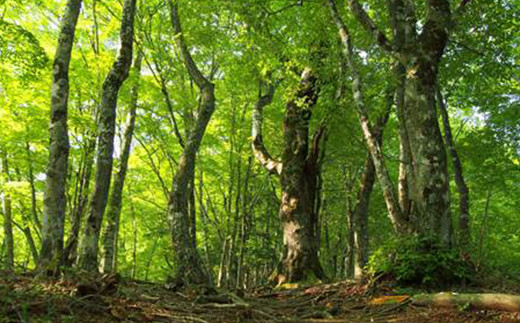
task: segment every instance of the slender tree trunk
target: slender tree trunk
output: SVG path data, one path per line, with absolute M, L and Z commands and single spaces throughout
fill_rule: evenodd
M 376 169 L 370 153 L 365 162 L 363 174 L 361 178 L 361 185 L 357 197 L 357 203 L 353 212 L 354 240 L 354 245 L 355 249 L 354 256 L 354 278 L 358 280 L 362 279 L 364 275 L 364 269 L 368 262 L 368 245 L 369 241 L 368 230 L 368 219 L 370 198 L 376 178 Z M 389 118 L 394 99 L 394 94 L 392 90 L 388 90 L 386 96 L 386 110 L 383 115 L 379 117 L 374 128 L 374 136 L 379 146 L 383 145 L 383 132 Z
M 439 104 L 439 109 L 441 113 L 443 123 L 446 142 L 452 159 L 455 183 L 459 193 L 459 209 L 460 213 L 459 218 L 459 228 L 460 234 L 459 241 L 459 246 L 466 251 L 469 246 L 471 237 L 470 234 L 469 190 L 464 178 L 462 164 L 456 149 L 451 129 L 448 110 L 442 96 L 440 88 L 438 87 L 437 92 L 437 96 Z
M 111 195 L 106 216 L 107 222 L 104 234 L 104 272 L 111 272 L 116 271 L 117 257 L 117 246 L 120 217 L 122 205 L 122 197 L 126 174 L 127 173 L 128 163 L 135 125 L 136 115 L 138 101 L 139 79 L 143 54 L 140 50 L 134 62 L 134 70 L 137 78 L 135 84 L 132 89 L 132 94 L 129 113 L 126 128 L 124 134 L 124 140 L 119 165 L 119 170 L 115 176 Z
M 354 60 L 354 51 L 349 32 L 346 26 L 341 19 L 335 4 L 333 0 L 329 0 L 329 4 L 332 17 L 338 29 L 343 48 L 344 57 L 349 67 L 353 79 L 352 84 L 352 91 L 364 136 L 371 156 L 374 163 L 376 174 L 383 190 L 383 193 L 389 214 L 390 219 L 396 232 L 402 234 L 410 231 L 408 222 L 402 213 L 399 203 L 398 198 L 388 172 L 379 143 L 376 140 L 372 126 L 370 122 L 362 88 L 362 81 L 360 73 Z
M 244 262 L 245 256 L 247 252 L 247 242 L 249 238 L 251 223 L 250 217 L 252 212 L 250 212 L 248 208 L 249 204 L 254 205 L 254 201 L 249 201 L 250 196 L 249 189 L 249 183 L 251 174 L 251 170 L 253 158 L 250 156 L 248 159 L 247 169 L 246 171 L 244 183 L 244 191 L 242 201 L 242 213 L 240 227 L 240 239 L 239 254 L 237 262 L 236 281 L 236 289 L 245 289 L 244 282 Z
M 355 272 L 355 242 L 354 234 L 355 229 L 354 222 L 354 211 L 352 207 L 351 199 L 352 191 L 353 181 L 348 179 L 346 171 L 345 169 L 343 177 L 344 178 L 345 194 L 346 218 L 346 238 L 344 266 L 344 271 L 346 279 L 350 279 L 354 278 Z
M 119 90 L 128 76 L 132 60 L 134 32 L 134 21 L 136 0 L 125 0 L 124 5 L 120 35 L 121 45 L 117 59 L 105 80 L 103 86 L 103 92 L 98 125 L 98 137 L 96 161 L 95 187 L 90 201 L 84 236 L 78 261 L 80 268 L 90 271 L 98 271 L 98 244 L 103 216 L 107 203 L 110 185 L 113 161 L 114 142 L 117 102 Z
M 190 132 L 185 144 L 182 155 L 179 159 L 178 169 L 173 179 L 168 206 L 168 215 L 171 226 L 171 235 L 174 251 L 174 257 L 176 269 L 174 275 L 175 284 L 179 286 L 192 283 L 197 284 L 207 284 L 211 283 L 210 277 L 203 266 L 196 247 L 195 232 L 191 232 L 193 216 L 190 216 L 189 202 L 192 197 L 193 186 L 191 192 L 189 187 L 193 185 L 196 159 L 197 154 L 208 124 L 215 109 L 214 85 L 200 72 L 192 58 L 184 39 L 178 14 L 177 2 L 169 1 L 172 25 L 176 33 L 176 44 L 179 49 L 187 71 L 200 90 L 200 105 L 195 125 Z
M 484 247 L 484 241 L 486 237 L 489 213 L 490 203 L 491 203 L 492 191 L 491 189 L 488 189 L 486 196 L 486 199 L 484 211 L 478 239 L 478 246 L 476 258 L 477 258 L 476 262 L 476 266 L 477 272 L 480 268 L 485 254 Z
M 37 236 L 41 238 L 41 234 L 42 226 L 39 217 L 37 207 L 37 203 L 35 183 L 34 176 L 33 164 L 29 142 L 27 140 L 26 144 L 26 148 L 28 168 L 28 178 L 30 187 L 31 195 L 31 213 L 32 219 Z
M 13 225 L 12 212 L 11 195 L 7 186 L 10 181 L 9 165 L 8 158 L 6 152 L 2 152 L 1 161 L 1 166 L 2 170 L 0 174 L 1 179 L 0 183 L 1 187 L 1 196 L 3 219 L 4 217 L 3 225 L 4 235 L 6 250 L 6 258 L 5 265 L 6 269 L 13 270 L 14 268 L 14 248 Z
M 80 174 L 77 200 L 76 204 L 73 208 L 73 212 L 70 217 L 71 222 L 71 226 L 64 251 L 64 265 L 70 267 L 74 264 L 77 258 L 77 253 L 80 231 L 83 217 L 85 213 L 88 202 L 90 182 L 94 160 L 95 145 L 96 145 L 95 139 L 86 134 L 87 139 L 84 147 L 82 168 Z
M 52 90 L 51 97 L 49 163 L 47 168 L 46 187 L 44 193 L 42 235 L 42 242 L 38 267 L 48 273 L 55 273 L 62 261 L 64 234 L 64 224 L 66 208 L 66 182 L 68 170 L 69 143 L 67 122 L 68 112 L 69 84 L 69 67 L 75 32 L 82 1 L 78 0 L 68 0 L 64 15 L 62 19 L 58 44 L 53 65 Z
M 13 223 L 19 230 L 23 232 L 23 233 L 26 238 L 29 248 L 30 253 L 35 264 L 37 264 L 38 260 L 38 253 L 35 242 L 34 241 L 30 227 L 28 223 L 25 223 L 24 226 L 21 225 L 13 221 Z

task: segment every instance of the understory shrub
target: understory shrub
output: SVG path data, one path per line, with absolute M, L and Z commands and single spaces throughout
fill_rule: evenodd
M 472 274 L 472 266 L 461 258 L 456 248 L 448 248 L 442 245 L 437 239 L 426 236 L 412 236 L 414 237 L 401 238 L 392 240 L 377 249 L 370 257 L 367 270 L 370 275 L 377 276 L 385 276 L 396 281 L 399 285 L 421 285 L 429 287 L 440 287 L 462 283 L 468 281 Z

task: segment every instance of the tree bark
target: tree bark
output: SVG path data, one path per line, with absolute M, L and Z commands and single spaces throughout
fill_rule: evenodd
M 312 148 L 309 150 L 309 120 L 312 114 L 311 110 L 316 103 L 318 96 L 317 79 L 308 67 L 302 73 L 299 87 L 293 98 L 286 105 L 286 111 L 284 119 L 284 150 L 281 162 L 274 160 L 264 146 L 262 138 L 263 108 L 272 102 L 274 91 L 274 85 L 270 84 L 266 95 L 262 95 L 261 90 L 253 111 L 252 123 L 253 151 L 256 158 L 268 172 L 280 175 L 282 190 L 282 198 L 280 208 L 280 216 L 283 227 L 284 243 L 282 261 L 277 271 L 271 278 L 281 283 L 303 281 L 315 278 L 324 279 L 325 275 L 319 261 L 316 238 L 316 222 L 315 205 L 317 189 L 317 179 L 319 168 L 320 146 L 325 130 L 322 126 L 314 136 Z
M 28 177 L 31 194 L 31 214 L 34 227 L 38 237 L 41 237 L 42 226 L 40 221 L 38 212 L 37 207 L 37 203 L 35 183 L 34 173 L 33 166 L 32 155 L 29 142 L 27 140 L 26 145 L 28 173 Z M 37 259 L 36 262 L 37 265 Z
M 280 175 L 282 171 L 282 163 L 272 158 L 265 146 L 263 140 L 262 128 L 263 124 L 263 111 L 265 107 L 272 103 L 274 95 L 275 87 L 273 84 L 268 84 L 267 93 L 262 94 L 262 84 L 260 82 L 259 97 L 254 107 L 252 115 L 252 139 L 253 137 L 252 147 L 254 155 L 264 168 L 270 173 Z
M 79 180 L 80 181 L 77 194 L 77 199 L 73 208 L 72 214 L 70 216 L 71 226 L 64 250 L 64 266 L 71 267 L 76 262 L 78 245 L 81 226 L 88 202 L 90 182 L 94 160 L 94 156 L 96 141 L 88 132 L 86 135 L 86 143 L 84 144 L 83 159 Z
M 68 0 L 61 26 L 53 67 L 52 88 L 50 114 L 50 131 L 49 162 L 46 175 L 46 185 L 44 193 L 42 233 L 42 242 L 38 266 L 40 270 L 50 273 L 55 273 L 62 262 L 64 234 L 64 224 L 66 208 L 66 182 L 68 171 L 69 144 L 67 119 L 68 115 L 69 81 L 69 67 L 75 32 L 82 1 L 78 0 Z
M 132 142 L 136 119 L 136 114 L 138 102 L 139 81 L 143 56 L 143 52 L 141 50 L 137 55 L 134 64 L 134 71 L 136 76 L 136 80 L 132 90 L 129 114 L 125 131 L 123 136 L 124 140 L 121 155 L 119 162 L 119 169 L 115 177 L 106 216 L 107 221 L 105 229 L 103 242 L 104 248 L 104 260 L 103 265 L 104 267 L 103 272 L 115 272 L 117 263 L 117 245 L 121 210 L 122 206 L 122 197 Z
M 364 276 L 364 269 L 368 262 L 368 244 L 369 240 L 368 231 L 368 220 L 370 199 L 376 178 L 376 170 L 371 156 L 369 152 L 364 165 L 364 171 L 361 177 L 361 185 L 357 195 L 357 202 L 351 217 L 351 228 L 349 228 L 353 237 L 352 245 L 354 249 L 352 257 L 354 270 L 354 279 L 361 280 Z M 383 115 L 379 117 L 374 128 L 374 136 L 380 146 L 382 146 L 383 136 L 384 129 L 389 118 L 394 99 L 394 94 L 392 90 L 389 90 L 386 95 L 386 109 Z
M 439 86 L 437 89 L 437 96 L 439 104 L 439 109 L 441 113 L 444 129 L 446 143 L 452 159 L 455 183 L 459 193 L 459 234 L 460 232 L 459 241 L 459 247 L 466 250 L 469 245 L 471 237 L 470 234 L 469 189 L 464 179 L 462 164 L 456 149 L 449 119 L 449 114 L 441 93 Z
M 98 244 L 103 216 L 107 203 L 110 185 L 113 162 L 114 140 L 116 118 L 117 102 L 119 90 L 128 76 L 132 60 L 134 32 L 134 21 L 136 0 L 125 0 L 124 4 L 120 35 L 121 45 L 118 56 L 112 68 L 109 72 L 103 84 L 103 92 L 98 125 L 98 137 L 96 161 L 95 185 L 89 205 L 89 210 L 86 222 L 85 232 L 78 261 L 79 267 L 85 270 L 92 271 L 98 271 Z
M 186 68 L 190 76 L 196 84 L 200 91 L 200 105 L 195 125 L 187 138 L 183 152 L 180 158 L 177 171 L 173 178 L 168 207 L 168 217 L 171 224 L 171 235 L 174 252 L 174 257 L 176 269 L 173 275 L 176 285 L 191 284 L 211 284 L 211 278 L 204 268 L 196 247 L 195 233 L 192 228 L 189 206 L 193 188 L 196 157 L 208 124 L 215 109 L 215 103 L 214 86 L 200 71 L 193 60 L 184 39 L 178 14 L 177 2 L 169 0 L 171 19 L 172 25 L 176 34 L 176 44 L 179 49 Z
M 329 0 L 329 4 L 332 17 L 338 29 L 343 48 L 344 57 L 349 67 L 352 78 L 352 90 L 354 99 L 364 136 L 371 156 L 375 166 L 376 174 L 383 190 L 385 201 L 389 214 L 390 219 L 396 232 L 402 234 L 410 231 L 409 225 L 402 213 L 394 186 L 390 178 L 383 156 L 380 146 L 375 137 L 373 129 L 369 119 L 368 110 L 365 102 L 361 76 L 354 60 L 354 51 L 349 32 L 346 26 L 341 19 L 336 6 L 333 0 Z
M 486 310 L 514 312 L 520 312 L 520 296 L 503 294 L 467 294 L 445 293 L 440 293 L 436 294 L 419 294 L 411 297 L 412 304 L 420 306 L 430 306 L 454 308 L 462 306 L 469 306 L 472 308 L 479 310 Z
M 8 158 L 6 152 L 2 152 L 1 161 L 1 166 L 2 170 L 0 174 L 1 180 L 0 182 L 1 186 L 1 193 L 2 211 L 4 220 L 3 222 L 4 238 L 6 249 L 6 253 L 5 268 L 9 270 L 14 270 L 14 248 L 13 225 L 12 210 L 11 195 L 6 185 L 10 182 L 9 165 Z
M 305 69 L 302 75 L 300 87 L 293 100 L 289 101 L 286 106 L 286 112 L 284 120 L 284 148 L 282 160 L 283 165 L 281 174 L 282 198 L 280 209 L 280 216 L 283 222 L 284 244 L 283 275 L 287 282 L 303 281 L 314 278 L 323 279 L 325 276 L 318 257 L 318 252 L 316 244 L 316 216 L 314 206 L 317 182 L 319 147 L 315 147 L 309 154 L 309 121 L 305 119 L 304 111 L 309 110 L 315 105 L 318 95 L 316 79 L 310 69 Z M 304 107 L 300 106 L 299 102 L 304 102 Z M 319 138 L 315 142 L 319 144 Z
M 412 172 L 409 190 L 414 209 L 409 222 L 401 210 L 392 216 L 396 229 L 400 226 L 397 222 L 409 223 L 413 230 L 424 235 L 435 235 L 445 246 L 451 246 L 452 230 L 446 154 L 437 118 L 436 110 L 435 89 L 439 65 L 452 25 L 449 0 L 426 0 L 424 25 L 422 32 L 417 35 L 415 24 L 415 13 L 410 1 L 390 1 L 391 8 L 397 12 L 394 17 L 405 17 L 394 22 L 405 32 L 396 33 L 398 43 L 391 43 L 371 19 L 357 0 L 347 0 L 351 11 L 360 23 L 373 37 L 384 50 L 392 54 L 397 61 L 404 66 L 405 74 L 403 113 L 406 119 L 406 127 L 410 150 Z M 348 31 L 342 22 L 332 0 L 328 0 L 346 50 L 347 60 L 354 57 L 350 48 L 351 55 L 348 55 L 350 43 Z M 362 106 L 358 104 L 359 109 L 362 113 L 362 124 L 370 148 L 370 125 Z M 352 69 L 353 65 L 349 64 L 354 75 L 353 86 L 360 88 L 360 82 L 356 80 L 358 72 Z M 354 98 L 362 103 L 362 92 L 354 90 Z M 395 201 L 393 197 L 387 205 L 390 210 L 391 204 L 401 208 Z M 377 158 L 373 158 L 378 171 Z M 375 152 L 372 157 L 377 157 L 377 146 Z M 382 182 L 385 192 L 387 185 Z M 396 222 L 397 214 L 400 219 Z M 404 33 L 404 46 L 402 39 Z

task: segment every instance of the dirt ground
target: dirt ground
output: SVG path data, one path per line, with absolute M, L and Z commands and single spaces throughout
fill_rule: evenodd
M 275 322 L 284 323 L 312 323 L 415 322 L 419 323 L 438 322 L 442 323 L 461 322 L 520 322 L 520 313 L 507 313 L 487 311 L 479 311 L 469 308 L 443 309 L 413 306 L 405 297 L 391 297 L 389 302 L 387 296 L 395 294 L 391 289 L 348 283 L 325 284 L 307 287 L 287 286 L 291 289 L 276 289 L 264 288 L 246 293 L 217 292 L 202 288 L 177 291 L 169 289 L 164 285 L 126 280 L 115 276 L 92 277 L 88 279 L 79 275 L 58 280 L 41 279 L 30 275 L 17 275 L 0 273 L 0 323 L 15 322 L 48 322 L 101 323 L 122 322 L 229 323 Z

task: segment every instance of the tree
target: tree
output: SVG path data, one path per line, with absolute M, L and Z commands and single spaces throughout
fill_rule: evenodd
M 121 209 L 122 205 L 122 196 L 128 164 L 136 120 L 136 114 L 138 103 L 139 80 L 141 69 L 141 65 L 143 57 L 143 52 L 139 51 L 134 63 L 134 69 L 137 79 L 132 89 L 132 95 L 126 128 L 123 136 L 124 140 L 122 146 L 121 156 L 119 162 L 119 168 L 115 177 L 109 204 L 106 216 L 107 220 L 103 241 L 105 254 L 104 255 L 104 272 L 111 272 L 116 270 L 117 260 L 117 247 Z
M 0 174 L 1 182 L 1 199 L 3 219 L 4 221 L 3 226 L 5 237 L 6 254 L 5 267 L 10 270 L 14 270 L 14 245 L 13 228 L 12 207 L 12 203 L 11 194 L 8 185 L 11 180 L 11 177 L 9 169 L 9 163 L 6 151 L 2 151 L 1 160 L 0 159 L 1 170 Z
M 284 149 L 281 161 L 275 161 L 270 155 L 264 145 L 262 136 L 263 108 L 271 102 L 274 94 L 274 86 L 270 85 L 268 93 L 260 97 L 255 105 L 253 119 L 253 150 L 256 157 L 269 172 L 281 176 L 282 198 L 280 208 L 280 217 L 283 224 L 284 244 L 282 265 L 279 269 L 278 283 L 301 281 L 313 278 L 324 279 L 325 275 L 319 261 L 316 239 L 316 229 L 317 215 L 315 211 L 315 205 L 317 190 L 317 179 L 319 170 L 318 159 L 320 155 L 320 143 L 325 131 L 325 127 L 320 127 L 313 136 L 312 145 L 309 150 L 309 119 L 312 114 L 311 110 L 317 101 L 319 91 L 316 77 L 310 68 L 306 68 L 302 73 L 300 83 L 294 97 L 289 100 L 286 105 L 284 121 Z
M 114 143 L 117 103 L 119 90 L 128 76 L 132 61 L 134 30 L 134 19 L 136 8 L 136 0 L 125 0 L 123 10 L 120 35 L 121 45 L 118 56 L 112 68 L 109 72 L 103 84 L 103 93 L 98 124 L 98 130 L 96 164 L 95 185 L 89 204 L 89 211 L 87 216 L 84 236 L 78 260 L 79 266 L 83 269 L 96 272 L 98 264 L 98 244 L 103 217 L 107 203 L 111 179 L 113 160 Z
M 176 43 L 188 73 L 199 89 L 200 93 L 200 102 L 194 127 L 190 130 L 182 153 L 179 159 L 178 167 L 173 178 L 168 205 L 168 215 L 171 226 L 171 235 L 174 251 L 174 261 L 176 268 L 173 277 L 176 284 L 180 285 L 193 283 L 198 284 L 209 284 L 212 280 L 204 268 L 197 250 L 196 241 L 196 232 L 193 225 L 193 215 L 190 211 L 189 206 L 193 193 L 193 189 L 196 157 L 207 126 L 215 109 L 215 102 L 214 85 L 200 71 L 193 59 L 184 40 L 178 12 L 178 1 L 169 0 L 171 22 L 176 35 Z
M 39 268 L 50 273 L 56 272 L 63 260 L 64 226 L 66 207 L 66 182 L 68 169 L 69 144 L 67 119 L 68 113 L 69 83 L 69 68 L 75 32 L 82 1 L 78 0 L 68 0 L 62 22 L 53 67 L 51 103 L 50 132 L 49 161 L 47 171 L 42 230 L 42 242 L 39 261 Z

